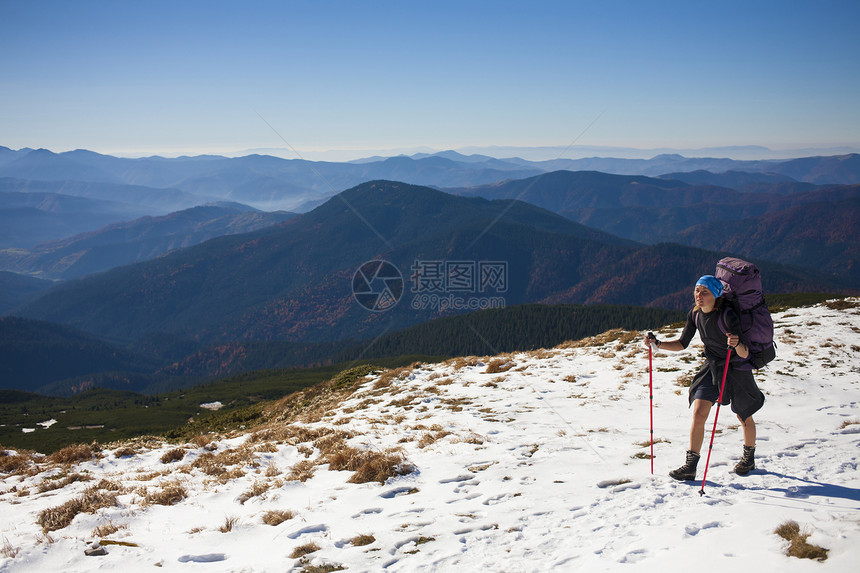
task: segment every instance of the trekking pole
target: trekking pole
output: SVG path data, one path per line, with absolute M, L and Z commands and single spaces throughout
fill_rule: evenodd
M 653 332 L 649 332 L 648 336 L 651 341 L 648 351 L 649 359 L 649 394 L 650 406 L 649 410 L 650 416 L 650 448 L 651 470 L 651 474 L 654 475 L 654 435 L 653 412 L 653 377 L 652 354 L 653 342 L 656 338 Z
M 704 496 L 704 489 L 709 462 L 713 445 L 715 432 L 720 408 L 724 392 L 729 364 L 732 351 L 732 347 L 729 347 L 727 353 L 725 365 L 717 407 L 712 433 L 709 446 L 708 455 L 706 461 L 701 489 L 699 492 L 700 496 Z

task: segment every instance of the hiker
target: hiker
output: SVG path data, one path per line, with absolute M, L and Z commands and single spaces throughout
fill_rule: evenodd
M 670 476 L 677 480 L 694 480 L 705 433 L 705 425 L 711 409 L 719 398 L 728 349 L 733 349 L 727 373 L 722 405 L 731 404 L 731 409 L 739 417 L 743 430 L 743 455 L 733 470 L 739 475 L 745 475 L 755 468 L 756 425 L 752 417 L 764 404 L 764 396 L 757 386 L 747 359 L 750 354 L 749 348 L 739 340 L 740 324 L 738 316 L 723 302 L 723 282 L 711 275 L 705 275 L 698 280 L 694 289 L 695 306 L 688 314 L 686 324 L 679 338 L 672 341 L 658 341 L 650 332 L 645 339 L 646 346 L 652 344 L 661 350 L 680 351 L 686 349 L 697 330 L 704 345 L 705 364 L 695 376 L 689 390 L 689 402 L 693 409 L 693 418 L 690 431 L 690 441 L 684 465 L 670 472 Z M 724 327 L 719 326 L 722 319 Z

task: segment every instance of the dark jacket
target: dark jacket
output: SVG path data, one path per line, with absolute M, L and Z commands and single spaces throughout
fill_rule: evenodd
M 686 324 L 679 340 L 685 349 L 697 331 L 704 345 L 704 355 L 706 362 L 693 379 L 689 393 L 689 403 L 693 403 L 693 395 L 699 384 L 706 383 L 714 384 L 719 389 L 722 381 L 727 353 L 726 335 L 720 327 L 719 322 L 721 314 L 728 332 L 740 333 L 740 323 L 738 318 L 730 308 L 719 307 L 707 314 L 695 308 L 688 313 Z M 747 360 L 733 353 L 731 358 L 726 376 L 726 384 L 721 404 L 725 405 L 730 403 L 732 410 L 744 420 L 751 416 L 763 406 L 765 397 L 757 386 Z

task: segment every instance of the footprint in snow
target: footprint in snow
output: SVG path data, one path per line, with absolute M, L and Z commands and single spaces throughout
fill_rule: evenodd
M 316 524 L 299 529 L 286 536 L 291 539 L 295 539 L 303 535 L 313 533 L 323 533 L 328 531 L 328 527 L 324 524 Z
M 646 558 L 648 553 L 645 549 L 637 549 L 627 553 L 626 555 L 619 560 L 619 563 L 636 563 Z
M 210 563 L 223 561 L 227 559 L 227 555 L 223 553 L 209 553 L 211 554 L 193 555 L 184 555 L 178 558 L 178 562 L 185 563 L 191 562 L 196 563 Z
M 368 508 L 357 513 L 350 517 L 353 519 L 356 519 L 364 516 L 370 514 L 378 514 L 382 512 L 382 508 Z
M 718 528 L 722 525 L 718 522 L 710 522 L 702 526 L 699 526 L 694 524 L 686 526 L 685 531 L 686 535 L 691 536 L 695 536 L 700 532 L 707 529 Z
M 462 475 L 462 474 L 455 477 L 443 479 L 438 482 L 441 484 L 454 483 L 459 482 L 468 481 L 473 479 L 473 476 L 469 475 Z
M 632 480 L 625 478 L 619 478 L 617 479 L 613 479 L 603 480 L 597 483 L 598 488 L 604 489 L 617 486 L 628 485 L 632 483 Z M 635 486 L 638 487 L 638 484 Z
M 413 493 L 417 493 L 416 489 L 412 487 L 399 487 L 381 493 L 380 496 L 385 499 L 390 499 L 399 496 Z

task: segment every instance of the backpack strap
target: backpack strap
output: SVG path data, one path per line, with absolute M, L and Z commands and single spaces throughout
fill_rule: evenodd
M 718 324 L 722 332 L 727 335 L 729 332 L 726 315 L 730 309 L 730 305 L 724 305 L 722 310 L 718 319 Z M 740 333 L 737 334 L 740 336 Z

